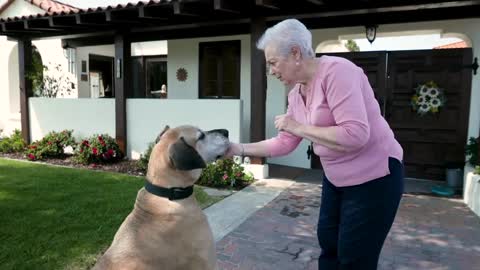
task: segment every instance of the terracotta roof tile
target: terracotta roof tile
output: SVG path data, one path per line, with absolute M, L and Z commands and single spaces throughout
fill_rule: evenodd
M 82 9 L 71 6 L 57 1 L 51 0 L 25 0 L 41 8 L 47 12 L 43 14 L 24 16 L 18 17 L 20 16 L 11 17 L 3 19 L 0 19 L 0 22 L 8 22 L 28 19 L 59 15 L 68 15 L 80 13 L 89 13 L 100 12 L 109 10 L 122 9 L 133 7 L 146 6 L 157 4 L 163 2 L 170 2 L 173 0 L 155 0 L 132 2 L 124 4 L 112 5 L 101 7 L 95 7 L 86 9 Z
M 79 10 L 79 9 L 67 4 L 62 3 L 58 1 L 52 0 L 26 0 L 30 3 L 46 11 L 47 14 L 51 15 L 57 13 L 65 12 L 67 13 L 71 11 L 75 12 Z

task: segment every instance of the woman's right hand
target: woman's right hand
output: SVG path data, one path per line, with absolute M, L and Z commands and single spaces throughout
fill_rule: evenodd
M 231 142 L 229 147 L 227 151 L 224 156 L 227 158 L 230 157 L 236 156 L 240 156 L 242 153 L 242 149 L 243 149 L 241 144 L 237 143 L 235 143 Z

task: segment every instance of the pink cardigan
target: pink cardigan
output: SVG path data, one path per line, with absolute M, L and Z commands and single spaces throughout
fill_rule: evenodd
M 403 157 L 403 151 L 386 121 L 381 114 L 379 105 L 375 98 L 374 93 L 363 70 L 344 58 L 328 56 L 323 56 L 318 59 L 319 63 L 312 86 L 312 90 L 304 103 L 299 91 L 300 84 L 296 85 L 289 93 L 287 114 L 297 121 L 303 124 L 327 127 L 334 125 L 337 143 L 347 148 L 347 152 L 340 152 L 318 144 L 314 144 L 314 151 L 320 158 L 326 176 L 336 187 L 349 186 L 361 184 L 389 174 L 388 158 L 392 157 L 401 161 Z M 303 139 L 287 132 L 280 132 L 277 136 L 267 140 L 269 152 L 271 157 L 285 155 L 293 151 Z

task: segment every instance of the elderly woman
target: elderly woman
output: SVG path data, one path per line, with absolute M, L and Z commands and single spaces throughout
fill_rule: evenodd
M 403 191 L 404 181 L 402 158 L 403 151 L 386 121 L 382 116 L 373 91 L 362 69 L 344 58 L 325 56 L 316 59 L 311 42 L 311 34 L 302 23 L 294 19 L 287 19 L 268 29 L 257 43 L 257 47 L 264 51 L 270 74 L 276 77 L 287 86 L 293 86 L 288 96 L 288 108 L 286 114 L 277 116 L 274 123 L 279 132 L 276 137 L 259 142 L 243 144 L 232 143 L 228 155 L 240 155 L 264 157 L 274 157 L 288 154 L 296 148 L 303 138 L 313 142 L 315 152 L 320 158 L 324 171 L 320 213 L 317 230 L 318 240 L 322 250 L 319 260 L 319 269 L 358 269 L 365 270 L 376 269 L 383 244 L 394 220 Z

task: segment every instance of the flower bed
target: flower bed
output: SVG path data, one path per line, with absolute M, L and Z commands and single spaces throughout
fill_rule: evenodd
M 138 176 L 145 176 L 151 151 L 154 144 L 150 144 L 147 150 L 141 156 L 140 160 L 131 160 L 125 159 L 114 139 L 105 134 L 98 134 L 82 140 L 78 143 L 72 137 L 73 130 L 66 130 L 59 132 L 50 132 L 44 138 L 29 145 L 24 144 L 19 132 L 17 130 L 10 138 L 6 137 L 0 138 L 0 140 L 8 151 L 0 151 L 0 157 L 33 161 L 38 161 L 50 164 L 79 168 L 99 170 L 121 173 Z M 223 188 L 239 190 L 250 184 L 254 181 L 253 175 L 245 170 L 243 166 L 231 159 L 222 159 L 207 165 L 197 183 L 199 185 L 218 188 Z M 66 153 L 65 149 L 70 146 L 73 150 L 73 153 Z M 15 151 L 11 151 L 12 148 L 10 144 L 15 144 Z

